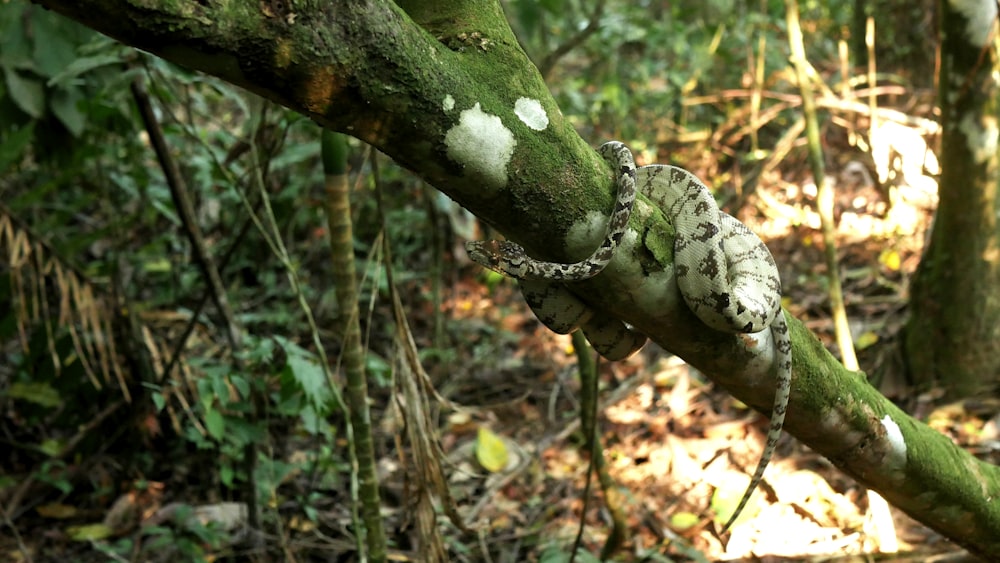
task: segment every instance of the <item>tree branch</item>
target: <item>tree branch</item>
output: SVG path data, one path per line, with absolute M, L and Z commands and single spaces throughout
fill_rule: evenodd
M 496 1 L 413 2 L 408 15 L 391 2 L 351 1 L 296 2 L 297 13 L 278 0 L 237 3 L 111 0 L 34 0 L 106 34 L 180 64 L 213 74 L 309 116 L 326 128 L 360 136 L 544 259 L 568 261 L 585 257 L 598 243 L 602 232 L 577 236 L 588 212 L 606 213 L 613 207 L 611 177 L 602 161 L 562 116 L 539 75 L 519 47 Z M 794 360 L 793 392 L 784 428 L 862 483 L 879 492 L 898 507 L 976 553 L 1000 553 L 1000 504 L 988 501 L 1000 497 L 1000 469 L 977 460 L 944 437 L 906 415 L 869 385 L 862 374 L 846 371 L 800 323 L 790 318 Z M 631 224 L 638 236 L 623 246 L 606 272 L 570 288 L 597 309 L 627 321 L 762 412 L 768 413 L 775 389 L 769 365 L 753 352 L 767 335 L 727 335 L 707 329 L 682 303 L 673 278 L 672 229 L 659 209 L 639 204 Z
M 538 65 L 538 68 L 543 78 L 549 78 L 551 72 L 560 59 L 587 40 L 592 35 L 597 32 L 600 27 L 605 5 L 605 0 L 597 0 L 593 10 L 588 20 L 587 26 L 570 37 L 564 42 L 556 47 L 553 51 L 546 55 Z

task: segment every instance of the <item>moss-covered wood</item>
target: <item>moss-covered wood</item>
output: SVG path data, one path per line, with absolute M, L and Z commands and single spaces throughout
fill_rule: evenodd
M 354 241 L 347 167 L 347 140 L 342 135 L 329 131 L 323 131 L 321 142 L 325 184 L 325 209 L 330 234 L 331 260 L 335 291 L 340 311 L 344 312 L 343 324 L 342 363 L 346 384 L 345 400 L 349 409 L 351 446 L 354 450 L 353 460 L 357 465 L 358 498 L 364 529 L 358 531 L 365 541 L 367 558 L 373 562 L 386 561 L 386 540 L 380 512 L 381 500 L 377 475 L 366 372 L 366 360 L 359 317 L 364 313 L 358 302 L 358 292 L 354 256 Z
M 414 3 L 410 16 L 391 2 L 364 1 L 260 2 L 178 2 L 174 0 L 35 0 L 109 35 L 168 59 L 221 77 L 310 116 L 323 126 L 360 137 L 402 163 L 543 259 L 568 259 L 563 237 L 586 212 L 612 208 L 611 175 L 591 147 L 607 139 L 581 139 L 560 114 L 538 73 L 520 49 L 495 0 Z M 906 416 L 868 384 L 864 375 L 846 371 L 800 323 L 789 317 L 793 340 L 794 380 L 785 429 L 910 514 L 978 554 L 1000 554 L 1000 502 L 1000 470 L 980 462 L 926 426 Z M 636 256 L 646 282 L 625 292 L 615 268 L 573 288 L 591 305 L 629 322 L 762 412 L 770 408 L 775 386 L 768 366 L 755 362 L 754 347 L 761 344 L 753 337 L 721 334 L 705 328 L 681 302 L 671 275 L 672 231 L 661 212 L 639 210 L 632 222 L 641 235 Z M 445 137 L 463 112 L 477 106 L 508 128 L 516 143 L 506 167 L 506 182 L 488 181 L 474 162 L 462 167 L 449 157 Z M 550 121 L 543 130 L 532 129 L 514 113 L 515 102 L 523 97 L 539 101 Z

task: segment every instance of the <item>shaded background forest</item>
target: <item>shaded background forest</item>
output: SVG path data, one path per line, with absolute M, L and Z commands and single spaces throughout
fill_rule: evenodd
M 351 485 L 345 418 L 321 365 L 338 369 L 346 314 L 333 294 L 319 128 L 307 119 L 219 81 L 133 50 L 24 1 L 0 3 L 0 332 L 0 498 L 5 514 L 0 549 L 14 560 L 200 560 L 220 556 L 266 560 L 352 560 Z M 467 262 L 461 242 L 484 237 L 472 215 L 364 145 L 347 144 L 361 322 L 387 534 L 398 558 L 412 552 L 421 470 L 400 451 L 409 405 L 399 374 L 409 370 L 391 301 L 397 290 L 426 375 L 441 396 L 429 410 L 445 453 L 449 486 L 466 520 L 486 523 L 476 537 L 438 519 L 452 560 L 566 561 L 579 522 L 588 463 L 577 421 L 580 408 L 574 342 L 547 332 L 527 311 L 511 284 Z M 678 163 L 706 180 L 725 209 L 741 218 L 766 240 L 781 269 L 787 308 L 836 350 L 819 220 L 804 141 L 799 90 L 790 65 L 783 2 L 625 2 L 506 2 L 512 27 L 581 135 L 595 145 L 613 138 L 628 142 L 642 162 Z M 936 204 L 936 27 L 933 3 L 805 2 L 800 6 L 808 58 L 815 69 L 827 173 L 836 190 L 837 243 L 847 311 L 862 367 L 886 395 L 973 445 L 995 432 L 995 406 L 981 404 L 931 411 L 935 390 L 910 385 L 897 345 L 908 293 Z M 864 491 L 790 439 L 782 442 L 777 474 L 785 476 L 748 510 L 767 522 L 728 547 L 705 526 L 723 511 L 716 488 L 738 498 L 755 463 L 767 423 L 654 345 L 626 363 L 601 366 L 602 437 L 610 455 L 606 474 L 628 493 L 619 502 L 631 538 L 618 560 L 704 560 L 758 553 L 802 557 L 810 553 L 866 553 L 877 547 Z M 899 517 L 903 547 L 925 554 L 947 548 L 934 534 Z M 586 505 L 584 547 L 596 554 L 607 538 L 607 514 L 594 502 Z M 808 522 L 782 502 L 784 485 L 816 491 Z M 248 518 L 265 533 L 260 539 L 239 532 Z M 180 219 L 186 205 L 194 212 L 197 236 Z M 208 258 L 191 244 L 200 238 Z M 156 154 L 157 138 L 170 150 Z

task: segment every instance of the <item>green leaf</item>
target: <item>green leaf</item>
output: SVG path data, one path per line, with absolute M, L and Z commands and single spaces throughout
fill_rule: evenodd
M 225 420 L 222 414 L 217 410 L 212 409 L 207 412 L 204 418 L 205 425 L 208 432 L 211 437 L 219 441 L 221 441 L 225 433 Z
M 196 385 L 198 393 L 198 399 L 203 410 L 208 411 L 212 410 L 212 405 L 214 402 L 214 397 L 211 383 L 206 376 L 197 380 Z
M 48 455 L 53 457 L 59 454 L 64 444 L 59 440 L 52 438 L 50 438 L 43 441 L 39 446 L 40 450 Z
M 232 488 L 234 483 L 235 476 L 235 472 L 231 464 L 225 463 L 219 468 L 219 477 L 221 482 L 226 486 Z
M 31 34 L 33 45 L 32 57 L 35 64 L 34 66 L 38 73 L 44 76 L 51 76 L 67 66 L 76 58 L 76 42 L 78 38 L 80 25 L 52 13 L 36 11 L 32 13 Z
M 156 408 L 157 413 L 161 412 L 165 406 L 166 402 L 165 398 L 161 392 L 153 392 L 152 395 L 152 399 Z
M 87 542 L 105 539 L 111 536 L 113 532 L 109 526 L 102 524 L 89 524 L 91 525 L 73 526 L 67 528 L 67 534 L 72 541 Z
M 156 257 L 145 261 L 141 264 L 142 270 L 146 273 L 167 273 L 172 270 L 173 264 L 166 257 Z
M 373 353 L 369 352 L 366 357 L 366 371 L 370 381 L 384 387 L 388 385 L 391 380 L 392 366 L 384 358 Z
M 24 10 L 31 8 L 25 4 L 4 2 L 0 4 L 0 66 L 22 68 L 31 68 L 33 64 L 31 52 L 31 42 L 28 36 L 28 31 L 24 23 Z
M 39 119 L 43 116 L 45 99 L 43 86 L 40 80 L 23 77 L 16 71 L 8 67 L 4 67 L 4 75 L 10 97 L 19 108 L 33 118 Z
M 249 380 L 244 376 L 240 374 L 232 374 L 229 378 L 230 382 L 236 390 L 241 399 L 249 399 L 251 392 L 251 385 Z
M 74 137 L 79 137 L 83 132 L 86 121 L 84 114 L 78 109 L 78 102 L 82 99 L 82 95 L 79 89 L 75 88 L 56 90 L 51 96 L 50 107 L 52 112 Z
M 255 423 L 235 416 L 230 416 L 225 419 L 226 436 L 229 443 L 235 444 L 241 446 L 251 443 L 262 443 L 266 441 L 267 435 L 266 425 L 263 421 Z
M 62 402 L 58 392 L 46 382 L 16 382 L 11 385 L 8 391 L 8 396 L 13 398 L 31 402 L 49 408 L 53 408 L 59 406 Z
M 122 57 L 117 53 L 113 54 L 105 54 L 75 59 L 60 72 L 51 78 L 46 85 L 51 86 L 56 86 L 71 82 L 74 78 L 101 67 L 111 65 L 122 65 Z
M 318 415 L 314 406 L 312 405 L 305 405 L 298 414 L 302 422 L 304 430 L 309 433 L 315 435 L 320 434 L 324 431 L 325 418 Z
M 229 388 L 227 384 L 226 377 L 222 374 L 214 374 L 206 378 L 210 380 L 212 387 L 213 394 L 219 402 L 220 405 L 227 405 L 231 402 L 230 397 Z
M 870 347 L 878 342 L 879 338 L 878 334 L 872 331 L 866 331 L 860 335 L 855 342 L 855 348 L 860 351 Z
M 686 512 L 682 511 L 674 514 L 670 518 L 670 527 L 675 530 L 682 532 L 698 524 L 700 517 L 692 512 Z
M 507 448 L 502 439 L 490 430 L 484 427 L 480 427 L 478 431 L 476 447 L 475 451 L 477 459 L 482 467 L 491 472 L 498 472 L 503 470 L 507 465 L 509 458 L 509 454 Z
M 331 393 L 327 385 L 325 374 L 314 355 L 291 341 L 280 337 L 276 337 L 277 341 L 287 354 L 287 361 L 285 370 L 301 388 L 308 399 L 321 410 L 324 410 L 331 397 Z

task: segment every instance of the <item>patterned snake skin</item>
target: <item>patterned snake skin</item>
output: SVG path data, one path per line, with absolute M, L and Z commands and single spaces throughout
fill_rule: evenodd
M 756 333 L 770 328 L 776 361 L 776 389 L 766 444 L 753 477 L 736 510 L 722 529 L 724 534 L 739 515 L 760 482 L 780 437 L 791 388 L 791 344 L 787 324 L 780 305 L 781 286 L 777 268 L 767 247 L 753 232 L 733 217 L 721 211 L 707 187 L 690 172 L 673 166 L 653 165 L 636 168 L 631 152 L 624 144 L 614 141 L 602 145 L 598 151 L 615 169 L 618 197 L 602 244 L 591 256 L 580 262 L 565 264 L 539 261 L 527 256 L 523 248 L 509 241 L 476 241 L 465 243 L 470 258 L 481 265 L 518 279 L 522 293 L 541 322 L 561 335 L 580 328 L 597 351 L 611 361 L 627 357 L 642 347 L 647 337 L 616 320 L 597 314 L 567 290 L 561 283 L 588 279 L 600 273 L 611 259 L 625 234 L 638 190 L 667 214 L 675 229 L 674 256 L 676 280 L 686 304 L 700 320 L 713 329 L 727 332 Z

